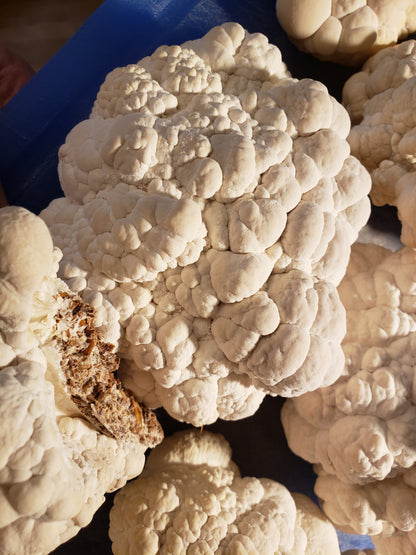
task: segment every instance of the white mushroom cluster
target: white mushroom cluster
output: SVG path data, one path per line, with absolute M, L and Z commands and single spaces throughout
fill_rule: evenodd
M 346 275 L 339 288 L 340 296 L 347 312 L 347 332 L 343 344 L 346 360 L 345 373 L 332 385 L 285 402 L 282 412 L 282 421 L 290 448 L 297 454 L 315 465 L 318 476 L 315 489 L 324 511 L 338 528 L 348 533 L 370 534 L 379 554 L 413 553 L 416 548 L 416 439 L 416 407 L 414 390 L 416 359 L 416 293 L 415 289 L 416 251 L 405 246 L 395 252 L 380 246 L 358 243 L 352 247 L 351 259 Z
M 353 124 L 348 138 L 352 152 L 365 166 L 371 174 L 372 184 L 370 195 L 374 204 L 378 206 L 387 204 L 397 207 L 402 226 L 401 240 L 406 246 L 416 247 L 416 224 L 414 216 L 416 208 L 416 160 L 415 156 L 416 148 L 415 118 L 416 98 L 416 40 L 407 40 L 402 43 L 382 50 L 369 59 L 360 71 L 349 78 L 343 87 L 343 102 L 350 114 Z
M 255 554 L 310 555 L 339 555 L 338 538 L 334 527 L 311 500 L 304 495 L 296 493 L 291 494 L 285 486 L 273 480 L 265 478 L 242 477 L 238 468 L 231 458 L 231 447 L 222 435 L 191 429 L 167 437 L 162 444 L 151 451 L 141 476 L 128 484 L 115 497 L 114 505 L 110 512 L 110 525 L 109 532 L 114 555 L 134 555 L 139 552 L 148 555 L 175 555 L 203 553 L 207 555 Z
M 296 0 L 276 0 L 276 14 L 279 22 L 291 41 L 300 49 L 313 55 L 322 60 L 348 65 L 359 65 L 379 50 L 403 40 L 416 30 L 416 14 L 412 0 Z
M 137 476 L 143 468 L 145 450 L 161 441 L 163 433 L 151 413 L 137 404 L 123 389 L 113 376 L 117 358 L 106 343 L 102 342 L 93 327 L 93 316 L 90 309 L 56 275 L 61 251 L 53 246 L 48 229 L 42 220 L 24 208 L 7 207 L 0 209 L 0 553 L 10 555 L 42 555 L 51 551 L 87 526 L 98 508 L 104 501 L 104 494 L 123 486 L 127 480 Z
M 203 38 L 175 46 L 161 46 L 152 55 L 108 75 L 97 96 L 90 118 L 75 126 L 60 149 L 59 174 L 65 197 L 53 201 L 41 214 L 63 255 L 59 275 L 96 310 L 98 327 L 106 339 L 115 344 L 122 359 L 120 373 L 123 383 L 150 408 L 162 406 L 175 418 L 199 426 L 219 419 L 238 419 L 254 414 L 265 395 L 296 396 L 334 382 L 345 364 L 341 344 L 345 331 L 345 313 L 335 288 L 343 277 L 353 242 L 369 216 L 370 176 L 358 160 L 351 155 L 347 139 L 351 126 L 347 112 L 318 81 L 291 79 L 278 48 L 259 33 L 250 34 L 237 23 L 226 23 L 209 31 Z

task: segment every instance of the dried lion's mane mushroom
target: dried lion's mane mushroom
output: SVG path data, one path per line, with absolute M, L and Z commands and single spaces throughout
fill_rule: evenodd
M 49 231 L 42 220 L 24 208 L 11 206 L 0 209 L 0 510 L 0 552 L 12 555 L 38 555 L 50 552 L 89 523 L 96 510 L 104 501 L 104 494 L 122 487 L 126 481 L 141 473 L 146 449 L 159 443 L 164 438 L 161 428 L 152 412 L 138 404 L 115 376 L 119 361 L 110 344 L 103 342 L 94 325 L 95 311 L 55 275 L 61 254 L 53 244 Z

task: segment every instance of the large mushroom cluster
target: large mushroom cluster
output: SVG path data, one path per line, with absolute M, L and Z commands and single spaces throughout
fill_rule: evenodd
M 59 150 L 58 172 L 63 196 L 52 201 L 38 216 L 21 207 L 0 207 L 0 550 L 8 555 L 47 554 L 87 525 L 107 493 L 117 491 L 108 529 L 115 554 L 340 554 L 336 530 L 371 536 L 379 554 L 416 553 L 415 468 L 416 264 L 413 183 L 416 159 L 413 88 L 416 77 L 416 47 L 411 39 L 395 45 L 416 28 L 415 10 L 404 1 L 394 8 L 387 2 L 276 1 L 279 22 L 297 46 L 327 61 L 360 65 L 344 86 L 342 102 L 335 99 L 320 80 L 293 78 L 278 49 L 262 33 L 250 33 L 238 23 L 222 23 L 200 38 L 177 45 L 161 45 L 152 55 L 108 73 L 86 118 L 74 127 Z M 225 437 L 199 429 L 221 420 L 241 420 L 255 414 L 266 396 L 287 398 L 280 415 L 290 450 L 314 465 L 319 506 L 272 479 L 241 476 Z M 373 205 L 396 205 L 402 226 L 401 246 L 394 251 L 370 241 L 366 234 L 372 199 Z M 165 438 L 156 414 L 163 410 L 189 429 Z

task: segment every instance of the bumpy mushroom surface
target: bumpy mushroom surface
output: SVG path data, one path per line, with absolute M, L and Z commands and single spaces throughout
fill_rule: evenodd
M 104 501 L 104 494 L 118 488 L 142 471 L 146 447 L 158 444 L 163 436 L 160 426 L 152 413 L 138 404 L 132 396 L 124 390 L 114 374 L 117 367 L 117 358 L 110 345 L 104 342 L 94 327 L 93 311 L 56 276 L 60 253 L 54 246 L 48 230 L 41 218 L 22 208 L 5 206 L 0 213 L 0 552 L 9 555 L 46 554 L 73 536 L 90 521 L 96 510 Z
M 353 124 L 348 139 L 352 152 L 370 172 L 372 180 L 371 198 L 374 204 L 379 206 L 387 204 L 397 207 L 398 215 L 402 225 L 401 241 L 412 248 L 416 247 L 416 225 L 414 215 L 416 207 L 416 121 L 415 117 L 416 101 L 416 41 L 408 40 L 394 47 L 386 48 L 369 59 L 360 71 L 348 79 L 343 88 L 343 102 L 350 114 Z
M 345 371 L 334 384 L 298 398 L 286 401 L 282 411 L 282 421 L 290 448 L 297 454 L 314 464 L 318 476 L 315 489 L 326 515 L 345 533 L 370 534 L 379 554 L 410 553 L 415 550 L 416 524 L 416 445 L 415 436 L 416 408 L 414 390 L 416 359 L 416 292 L 415 288 L 416 250 L 404 246 L 396 252 L 371 244 L 355 244 L 352 249 L 351 259 L 346 275 L 339 288 L 341 298 L 347 310 L 347 331 L 343 344 L 346 360 Z
M 97 310 L 97 326 L 122 358 L 120 374 L 123 383 L 148 407 L 162 406 L 175 418 L 199 426 L 219 419 L 238 419 L 254 414 L 265 395 L 294 396 L 335 381 L 344 364 L 340 343 L 345 332 L 345 314 L 335 289 L 345 272 L 351 244 L 369 216 L 369 175 L 357 159 L 351 156 L 346 138 L 351 127 L 347 112 L 318 81 L 291 79 L 278 49 L 262 34 L 250 34 L 234 22 L 213 28 L 203 38 L 175 46 L 161 46 L 149 57 L 111 72 L 99 90 L 90 118 L 77 124 L 60 150 L 59 173 L 65 196 L 54 201 L 41 213 L 63 255 L 59 275 Z
M 276 0 L 276 14 L 280 24 L 294 44 L 300 49 L 310 53 L 320 59 L 348 65 L 359 65 L 379 50 L 404 39 L 416 30 L 416 12 L 412 0 Z
M 200 553 L 222 555 L 237 553 L 297 555 L 335 555 L 340 553 L 335 529 L 311 500 L 302 494 L 292 494 L 282 485 L 272 480 L 263 478 L 241 477 L 238 468 L 231 458 L 231 447 L 222 435 L 193 429 L 176 433 L 166 439 L 151 452 L 142 475 L 125 486 L 115 497 L 114 505 L 110 513 L 110 526 L 109 533 L 114 555 L 133 555 L 139 551 L 144 555 L 168 554 L 175 555 Z

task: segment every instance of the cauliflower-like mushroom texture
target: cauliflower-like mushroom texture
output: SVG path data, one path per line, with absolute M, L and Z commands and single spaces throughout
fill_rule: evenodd
M 96 510 L 104 501 L 104 494 L 120 487 L 129 479 L 137 476 L 143 468 L 145 449 L 161 441 L 162 435 L 159 425 L 150 411 L 141 407 L 113 376 L 118 361 L 109 345 L 103 342 L 93 326 L 93 311 L 56 276 L 60 255 L 43 220 L 22 207 L 4 207 L 0 212 L 0 552 L 9 555 L 37 555 L 48 553 L 73 536 L 90 521 Z
M 408 40 L 399 45 L 382 50 L 367 61 L 362 70 L 349 78 L 343 87 L 343 101 L 351 117 L 353 124 L 348 140 L 351 146 L 351 150 L 370 172 L 372 180 L 371 198 L 374 204 L 379 206 L 387 204 L 396 206 L 402 226 L 401 240 L 406 246 L 416 247 L 416 224 L 414 216 L 416 208 L 416 117 L 416 41 Z
M 351 246 L 369 215 L 370 176 L 357 159 L 351 156 L 346 138 L 351 127 L 347 113 L 319 81 L 291 79 L 278 49 L 262 34 L 249 34 L 237 23 L 227 23 L 213 29 L 202 38 L 179 46 L 162 46 L 140 62 L 110 72 L 99 91 L 90 118 L 76 125 L 59 151 L 59 173 L 65 196 L 52 202 L 41 214 L 63 254 L 59 275 L 96 309 L 99 330 L 115 345 L 122 360 L 120 378 L 150 408 L 162 406 L 175 418 L 199 426 L 221 419 L 238 419 L 254 414 L 266 394 L 294 396 L 333 382 L 342 370 L 343 356 L 340 344 L 345 331 L 345 316 L 336 288 L 345 271 Z
M 380 246 L 358 243 L 352 247 L 351 260 L 345 277 L 338 288 L 347 312 L 347 331 L 343 344 L 346 360 L 345 372 L 333 385 L 285 402 L 282 411 L 282 421 L 290 448 L 298 455 L 314 464 L 318 476 L 315 488 L 325 514 L 344 532 L 371 535 L 379 554 L 402 553 L 413 553 L 416 548 L 416 443 L 415 438 L 416 408 L 414 388 L 416 361 L 416 250 L 404 246 L 395 252 Z
M 416 13 L 413 0 L 276 0 L 276 14 L 279 22 L 291 41 L 301 50 L 307 52 L 324 61 L 330 61 L 350 66 L 358 66 L 379 50 L 404 39 L 416 30 Z
M 336 531 L 315 504 L 303 494 L 292 494 L 282 485 L 270 479 L 262 478 L 242 477 L 236 465 L 232 460 L 230 446 L 222 435 L 192 429 L 178 432 L 167 438 L 150 453 L 142 475 L 128 484 L 117 493 L 110 514 L 109 534 L 114 555 L 134 555 L 139 551 L 144 555 L 174 555 L 203 553 L 221 555 L 243 553 L 267 555 L 276 553 L 290 555 L 335 555 L 340 553 Z

